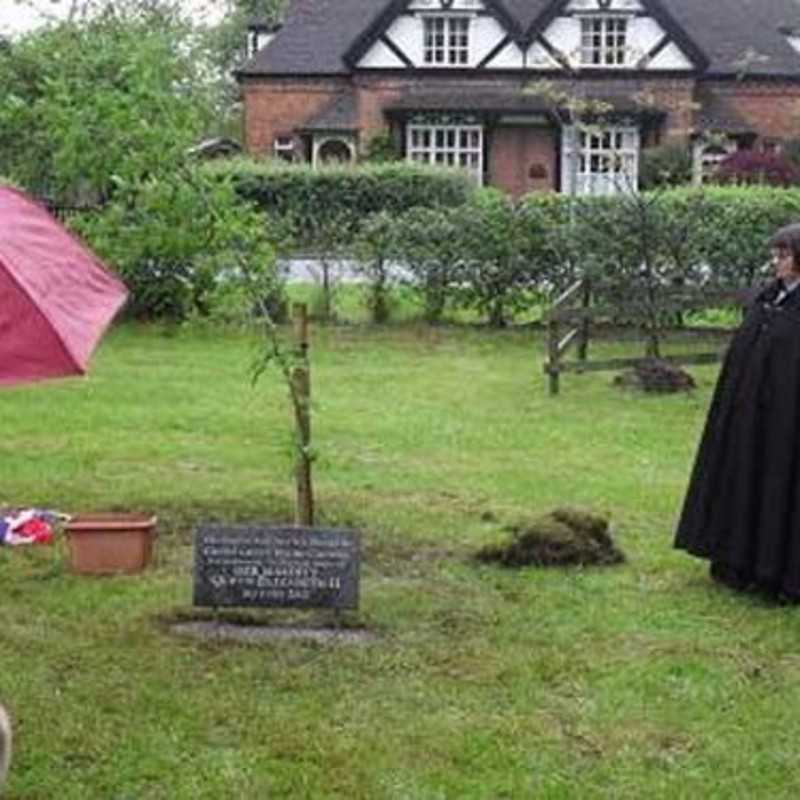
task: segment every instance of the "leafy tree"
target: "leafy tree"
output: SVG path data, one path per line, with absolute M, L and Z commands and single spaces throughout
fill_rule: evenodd
M 211 311 L 218 289 L 241 279 L 242 264 L 248 262 L 248 275 L 262 272 L 277 290 L 274 241 L 261 213 L 241 201 L 231 183 L 210 178 L 196 168 L 189 167 L 176 172 L 118 185 L 114 199 L 102 213 L 82 216 L 74 224 L 107 262 L 114 265 L 131 291 L 130 313 L 139 318 L 156 318 L 180 321 L 194 314 L 206 315 Z
M 210 44 L 217 54 L 217 60 L 222 69 L 230 71 L 240 64 L 247 56 L 246 35 L 248 27 L 253 21 L 265 24 L 278 24 L 282 16 L 288 0 L 229 0 L 224 3 L 227 11 L 219 24 L 210 27 Z
M 41 28 L 15 41 L 0 53 L 0 171 L 36 194 L 44 194 L 60 204 L 99 204 L 103 211 L 80 218 L 73 223 L 95 249 L 120 272 L 132 291 L 131 311 L 139 317 L 182 319 L 194 313 L 208 313 L 224 276 L 235 275 L 245 241 L 254 259 L 268 268 L 273 262 L 265 220 L 238 196 L 230 181 L 205 175 L 186 152 L 219 118 L 221 103 L 207 43 L 176 2 L 165 0 L 82 0 L 71 5 L 69 20 Z
M 152 0 L 123 3 L 107 5 L 95 15 L 39 29 L 20 38 L 0 53 L 0 170 L 36 193 L 45 193 L 62 202 L 100 202 L 110 197 L 117 181 L 143 180 L 172 171 L 183 161 L 186 149 L 209 128 L 216 106 L 204 73 L 204 61 L 191 25 L 171 3 Z

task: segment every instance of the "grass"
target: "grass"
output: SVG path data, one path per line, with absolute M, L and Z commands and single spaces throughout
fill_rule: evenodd
M 156 512 L 161 520 L 157 565 L 141 576 L 98 579 L 75 577 L 64 568 L 64 547 L 0 549 L 0 693 L 16 720 L 18 749 L 6 797 L 31 799 L 337 798 L 401 800 L 532 798 L 795 798 L 800 788 L 800 618 L 798 612 L 714 587 L 703 564 L 671 549 L 672 531 L 717 368 L 695 368 L 696 393 L 659 398 L 618 391 L 607 373 L 565 377 L 559 399 L 546 395 L 539 333 L 403 326 L 379 329 L 354 326 L 313 329 L 314 440 L 320 454 L 315 473 L 321 523 L 358 527 L 365 543 L 360 610 L 349 619 L 378 633 L 374 644 L 336 647 L 295 641 L 253 646 L 200 642 L 171 635 L 168 620 L 191 614 L 191 527 L 201 520 L 287 521 L 292 509 L 289 409 L 278 377 L 248 383 L 252 343 L 235 332 L 192 330 L 166 337 L 154 329 L 123 326 L 105 338 L 89 378 L 6 390 L 0 446 L 0 500 L 77 511 L 115 508 Z M 614 568 L 509 571 L 473 563 L 473 552 L 502 535 L 503 524 L 567 503 L 609 513 L 627 564 Z M 288 614 L 265 610 L 259 616 L 280 623 Z M 602 354 L 618 354 L 621 345 L 602 344 Z

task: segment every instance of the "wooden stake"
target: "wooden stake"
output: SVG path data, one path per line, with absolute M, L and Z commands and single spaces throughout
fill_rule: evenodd
M 314 526 L 314 505 L 311 466 L 311 386 L 308 353 L 309 347 L 307 306 L 303 303 L 293 304 L 293 321 L 297 352 L 297 360 L 292 372 L 292 388 L 298 446 L 296 457 L 296 505 L 295 520 L 297 525 Z
M 582 361 L 587 361 L 590 332 L 591 317 L 590 313 L 586 313 L 581 321 L 580 328 L 580 337 L 578 345 L 578 359 Z M 591 305 L 591 286 L 588 279 L 584 279 L 583 284 L 581 302 L 582 309 L 589 309 Z
M 548 362 L 546 367 L 546 371 L 549 377 L 549 392 L 551 396 L 559 395 L 560 352 L 559 347 L 559 342 L 560 328 L 559 321 L 555 316 L 551 316 L 548 326 Z

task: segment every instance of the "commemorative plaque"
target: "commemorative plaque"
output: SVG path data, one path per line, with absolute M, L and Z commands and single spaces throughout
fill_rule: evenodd
M 298 527 L 278 527 L 207 524 L 199 527 L 195 532 L 194 547 L 194 605 L 216 607 L 284 607 L 344 609 L 358 607 L 360 568 L 360 536 L 351 530 Z

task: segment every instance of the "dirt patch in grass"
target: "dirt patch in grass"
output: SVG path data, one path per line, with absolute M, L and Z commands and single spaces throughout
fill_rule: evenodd
M 609 520 L 602 516 L 578 509 L 560 508 L 542 516 L 506 527 L 512 538 L 507 542 L 485 546 L 476 555 L 478 562 L 495 563 L 508 567 L 543 566 L 603 565 L 619 564 L 625 560 L 624 554 L 617 548 L 611 536 Z
M 650 393 L 672 393 L 694 389 L 696 385 L 692 376 L 680 367 L 660 359 L 650 358 L 641 360 L 630 369 L 614 377 L 613 384 L 621 388 L 638 390 Z

